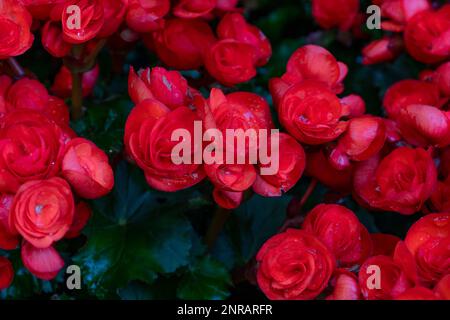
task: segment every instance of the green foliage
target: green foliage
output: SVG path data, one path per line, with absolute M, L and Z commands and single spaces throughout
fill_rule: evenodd
M 161 274 L 170 274 L 189 264 L 191 255 L 195 248 L 193 236 L 194 232 L 192 225 L 186 216 L 177 210 L 177 204 L 159 205 L 156 194 L 145 188 L 137 171 L 132 171 L 126 163 L 122 162 L 118 167 L 116 173 L 115 188 L 109 196 L 94 202 L 96 212 L 86 232 L 88 242 L 74 258 L 74 262 L 81 266 L 85 284 L 90 292 L 100 298 L 109 297 L 115 294 L 115 288 L 125 287 L 131 280 L 138 280 L 151 284 Z
M 177 297 L 181 299 L 214 299 L 214 300 L 226 298 L 229 294 L 228 287 L 231 283 L 230 275 L 224 266 L 207 255 L 206 257 L 201 258 L 193 264 L 182 278 L 177 289 Z
M 250 261 L 264 242 L 271 236 L 277 233 L 282 225 L 286 217 L 286 209 L 291 197 L 287 196 L 276 198 L 265 198 L 254 194 L 251 199 L 244 203 L 237 209 L 233 213 L 225 227 L 225 231 L 220 236 L 213 251 L 214 256 L 225 264 L 231 269 L 234 267 L 243 265 Z
M 140 67 L 153 66 L 157 63 L 154 56 L 140 43 L 126 58 L 122 73 L 117 74 L 111 71 L 111 59 L 105 49 L 99 59 L 101 75 L 93 96 L 85 100 L 87 111 L 83 118 L 71 124 L 76 133 L 93 141 L 109 155 L 115 167 L 115 188 L 109 196 L 91 202 L 95 213 L 81 238 L 57 244 L 64 257 L 67 265 L 74 263 L 81 267 L 83 285 L 81 292 L 69 291 L 64 288 L 64 271 L 52 282 L 37 280 L 22 266 L 19 250 L 3 254 L 13 261 L 16 274 L 13 286 L 0 292 L 0 298 L 19 298 L 36 297 L 61 299 L 86 298 L 139 299 L 225 299 L 234 293 L 231 274 L 250 264 L 263 242 L 279 231 L 286 219 L 286 210 L 290 199 L 302 197 L 309 181 L 304 177 L 290 193 L 278 198 L 266 198 L 254 195 L 232 213 L 209 252 L 203 240 L 215 210 L 215 205 L 211 197 L 212 186 L 206 182 L 188 190 L 172 193 L 163 193 L 149 188 L 140 169 L 123 161 L 123 138 L 125 122 L 133 104 L 127 95 L 127 76 L 129 65 Z M 310 43 L 323 45 L 348 66 L 350 71 L 345 81 L 345 94 L 354 93 L 363 96 L 370 114 L 382 114 L 382 95 L 391 84 L 402 79 L 416 77 L 423 66 L 405 55 L 390 63 L 367 67 L 361 65 L 361 48 L 371 40 L 380 36 L 378 32 L 369 32 L 366 39 L 355 40 L 344 33 L 335 30 L 323 31 L 312 21 L 310 1 L 286 0 L 259 0 L 245 3 L 251 9 L 247 14 L 249 21 L 259 26 L 272 42 L 273 56 L 267 65 L 258 70 L 258 76 L 248 83 L 237 86 L 234 90 L 246 90 L 259 94 L 271 102 L 271 98 L 267 85 L 269 78 L 283 75 L 289 57 L 299 46 Z M 354 211 L 370 232 L 385 232 L 403 236 L 408 228 L 417 218 L 390 213 L 369 212 L 347 197 L 342 203 Z M 36 73 L 39 79 L 49 86 L 60 65 L 38 46 L 19 58 L 19 62 Z M 322 201 L 329 191 L 320 184 L 304 206 L 308 210 Z M 186 71 L 182 74 L 191 79 L 201 78 L 201 71 Z M 201 87 L 201 91 L 207 93 L 209 88 Z M 276 111 L 271 107 L 276 120 Z
M 255 195 L 233 212 L 210 255 L 207 252 L 202 240 L 203 234 L 201 230 L 210 209 L 210 202 L 198 196 L 199 190 L 194 190 L 181 197 L 149 190 L 139 169 L 122 161 L 116 168 L 115 187 L 111 194 L 93 202 L 95 213 L 85 231 L 87 242 L 73 259 L 73 263 L 80 265 L 83 278 L 83 289 L 87 295 L 99 298 L 146 299 L 150 298 L 155 299 L 177 297 L 181 299 L 223 299 L 229 296 L 232 287 L 230 271 L 250 261 L 264 241 L 279 230 L 285 219 L 287 205 L 292 197 L 266 198 Z M 200 222 L 197 215 L 201 213 L 203 217 Z
M 77 132 L 77 134 L 91 140 L 98 146 L 111 155 L 116 155 L 122 150 L 123 142 L 124 129 L 127 117 L 133 105 L 128 97 L 113 97 L 105 101 L 92 103 L 87 109 L 85 116 L 72 124 L 72 128 Z

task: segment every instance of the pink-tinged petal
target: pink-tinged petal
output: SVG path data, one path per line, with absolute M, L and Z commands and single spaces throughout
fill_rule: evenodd
M 361 300 L 361 295 L 360 288 L 358 282 L 358 278 L 352 273 L 344 269 L 337 269 L 334 276 L 330 281 L 333 287 L 333 292 L 325 299 L 330 300 Z
M 363 58 L 362 63 L 365 65 L 369 65 L 374 64 L 391 61 L 397 57 L 401 53 L 403 46 L 401 39 L 385 37 L 385 38 L 378 40 L 374 41 L 362 49 Z
M 398 121 L 399 128 L 402 135 L 408 142 L 416 146 L 427 147 L 429 146 L 444 147 L 450 144 L 450 113 L 442 111 L 435 107 L 426 105 L 413 104 L 401 109 Z
M 413 256 L 403 241 L 399 241 L 396 246 L 393 256 L 394 261 L 401 266 L 409 280 L 418 285 L 418 273 L 416 263 Z
M 405 21 L 407 21 L 412 18 L 412 17 L 418 13 L 428 10 L 431 8 L 430 2 L 427 0 L 401 0 L 402 4 Z
M 289 89 L 290 85 L 289 83 L 285 81 L 281 78 L 273 78 L 269 80 L 269 90 L 272 96 L 273 101 L 275 108 L 278 108 L 278 106 L 281 100 L 288 89 Z
M 59 272 L 64 266 L 64 261 L 59 254 L 53 247 L 43 248 L 36 248 L 28 242 L 24 241 L 22 245 L 21 254 L 22 260 L 25 266 L 32 274 L 41 279 L 46 280 L 50 280 L 56 277 Z
M 361 96 L 355 94 L 351 94 L 340 99 L 341 104 L 343 108 L 343 113 L 349 117 L 351 118 L 356 117 L 362 116 L 365 112 L 366 110 L 366 106 L 364 101 Z
M 239 206 L 243 200 L 243 192 L 238 192 L 228 191 L 218 188 L 214 188 L 213 195 L 214 199 L 217 204 L 223 208 L 228 209 L 234 209 L 238 207 L 240 207 Z
M 434 289 L 434 291 L 439 298 L 442 299 L 446 300 L 450 300 L 450 274 L 444 276 L 437 284 Z
M 150 89 L 146 83 L 150 83 L 150 69 L 148 68 L 144 70 L 138 75 L 135 71 L 133 67 L 130 67 L 128 82 L 128 91 L 132 101 L 137 104 L 147 99 L 153 99 L 154 97 Z M 146 82 L 144 80 L 142 79 L 146 79 Z
M 12 284 L 14 277 L 14 271 L 13 267 L 11 263 L 7 258 L 3 257 L 0 256 L 0 291 L 7 288 Z
M 85 227 L 89 220 L 92 215 L 92 211 L 89 205 L 85 202 L 81 202 L 76 205 L 74 218 L 73 222 L 68 231 L 65 235 L 65 238 L 69 239 L 74 238 L 79 236 L 83 228 Z

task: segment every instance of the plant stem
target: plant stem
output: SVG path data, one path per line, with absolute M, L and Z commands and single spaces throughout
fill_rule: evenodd
M 210 224 L 205 237 L 205 242 L 209 251 L 212 249 L 218 237 L 230 215 L 231 211 L 231 210 L 226 209 L 219 207 L 218 207 L 214 214 L 214 216 Z
M 16 79 L 19 79 L 25 76 L 25 72 L 21 66 L 14 57 L 10 57 L 9 59 L 8 57 L 8 62 L 14 73 Z
M 71 54 L 73 58 L 77 60 L 81 60 L 84 49 L 84 45 L 82 44 L 76 44 L 78 45 L 73 45 L 72 48 Z
M 107 41 L 107 39 L 105 38 L 98 41 L 95 47 L 91 52 L 87 58 L 86 56 L 86 61 L 93 63 L 101 50 L 105 45 Z
M 82 104 L 83 103 L 82 98 L 82 75 L 81 73 L 76 71 L 71 71 L 72 77 L 72 103 L 71 114 L 72 120 L 76 120 L 82 117 Z
M 304 206 L 308 199 L 310 197 L 314 190 L 317 185 L 318 181 L 314 178 L 313 177 L 307 189 L 301 199 L 299 203 L 299 207 L 301 208 Z
M 72 77 L 72 95 L 71 116 L 72 120 L 77 120 L 81 117 L 83 112 L 82 107 L 83 102 L 82 95 L 82 74 L 79 69 L 72 66 L 70 69 Z M 72 48 L 72 57 L 77 61 L 81 60 L 84 47 L 83 45 L 74 45 Z

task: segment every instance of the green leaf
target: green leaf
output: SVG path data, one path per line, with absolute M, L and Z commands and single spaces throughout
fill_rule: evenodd
M 213 256 L 219 261 L 223 263 L 227 268 L 227 269 L 232 270 L 238 263 L 238 256 L 235 247 L 228 232 L 222 232 L 217 239 L 214 245 L 212 252 Z
M 197 263 L 190 267 L 188 272 L 182 277 L 177 290 L 177 297 L 181 299 L 187 299 L 191 300 L 198 299 L 202 299 L 215 300 L 228 298 L 229 293 L 228 288 L 231 283 L 231 278 L 226 268 L 222 264 L 208 256 L 200 259 Z
M 238 221 L 239 237 L 241 248 L 241 254 L 245 261 L 250 260 L 265 241 L 273 235 L 276 234 L 286 218 L 286 210 L 291 198 L 290 196 L 267 198 L 258 195 L 254 195 L 250 200 L 239 207 L 235 212 Z
M 373 216 L 379 232 L 384 233 L 395 235 L 403 239 L 414 222 L 416 222 L 422 215 L 421 213 L 417 213 L 412 215 L 403 215 L 396 212 L 391 212 L 382 211 L 378 212 L 374 212 Z
M 103 149 L 108 155 L 114 155 L 118 153 L 122 150 L 123 142 L 124 129 L 127 117 L 132 108 L 133 104 L 127 96 L 119 97 L 115 96 L 106 100 L 96 101 L 85 101 L 88 105 L 87 111 L 84 117 L 72 123 L 72 127 L 76 131 L 78 135 L 86 138 L 94 142 L 99 147 Z
M 159 272 L 168 273 L 174 272 L 178 268 L 187 264 L 192 243 L 191 235 L 194 231 L 188 219 L 180 214 L 173 214 L 165 213 L 153 221 L 155 222 L 149 231 L 149 238 L 151 242 L 150 250 L 152 258 L 157 261 Z
M 88 243 L 73 260 L 81 267 L 84 282 L 90 291 L 99 297 L 110 297 L 113 293 L 114 288 L 125 286 L 130 280 L 140 280 L 151 284 L 159 274 L 171 273 L 188 264 L 190 252 L 192 245 L 192 236 L 193 230 L 188 219 L 181 214 L 166 212 L 162 214 L 155 214 L 151 220 L 151 225 L 139 224 L 116 225 L 109 223 L 95 221 L 88 234 Z
M 156 193 L 148 190 L 140 172 L 123 162 L 118 165 L 114 190 L 110 195 L 94 202 L 95 214 L 85 232 L 87 236 L 87 243 L 74 258 L 75 263 L 79 264 L 82 270 L 83 278 L 88 290 L 99 297 L 109 297 L 115 295 L 115 288 L 123 287 L 132 280 L 140 280 L 147 283 L 151 283 L 157 278 L 158 274 L 169 274 L 188 264 L 194 240 L 196 235 L 190 222 L 174 203 L 162 205 L 158 203 Z
M 129 284 L 129 285 L 124 288 L 118 289 L 118 294 L 122 300 L 150 300 L 154 299 L 154 295 L 150 287 L 144 283 L 134 281 L 130 283 Z
M 266 198 L 255 194 L 251 199 L 244 203 L 237 209 L 233 212 L 231 217 L 227 224 L 225 233 L 221 234 L 213 250 L 213 256 L 228 266 L 231 267 L 229 262 L 234 259 L 236 265 L 243 265 L 253 258 L 259 249 L 266 240 L 278 232 L 286 217 L 286 210 L 292 196 L 284 195 L 282 197 Z
M 121 225 L 141 219 L 145 218 L 145 215 L 151 213 L 155 206 L 157 205 L 156 194 L 150 191 L 144 179 L 143 179 L 141 170 L 128 164 L 124 160 L 118 164 L 115 173 L 115 186 L 112 192 L 107 196 L 94 201 L 94 205 L 98 211 L 103 213 L 110 219 L 116 223 Z
M 160 276 L 154 283 L 150 284 L 145 283 L 138 281 L 131 281 L 126 287 L 118 289 L 117 292 L 120 298 L 124 300 L 166 300 L 175 298 L 180 278 L 174 274 L 170 276 Z

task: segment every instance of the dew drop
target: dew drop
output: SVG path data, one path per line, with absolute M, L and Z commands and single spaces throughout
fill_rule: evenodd
M 303 115 L 300 115 L 298 119 L 300 119 L 298 120 L 304 123 L 308 123 L 309 121 L 309 119 Z
M 42 211 L 43 207 L 43 205 L 36 205 L 35 209 L 35 213 L 38 215 L 40 215 Z

